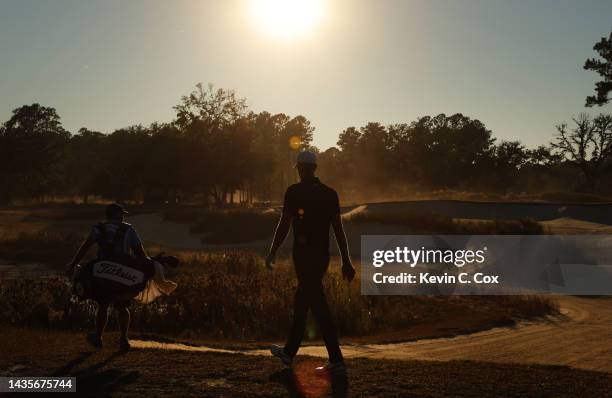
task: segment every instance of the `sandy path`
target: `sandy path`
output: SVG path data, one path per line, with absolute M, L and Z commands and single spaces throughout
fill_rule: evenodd
M 378 359 L 410 359 L 446 361 L 451 360 L 471 360 L 493 362 L 530 363 L 571 366 L 577 368 L 602 371 L 612 373 L 612 298 L 594 298 L 558 297 L 564 316 L 557 318 L 531 322 L 521 322 L 518 326 L 510 328 L 504 327 L 467 335 L 444 339 L 430 339 L 404 343 L 342 346 L 345 357 L 364 357 Z M 242 353 L 253 355 L 270 355 L 266 350 L 240 351 L 218 350 L 202 347 L 192 347 L 180 344 L 166 344 L 154 342 L 134 341 L 134 346 L 138 348 L 151 348 Z M 326 357 L 326 352 L 323 346 L 309 346 L 301 349 L 300 354 Z
M 132 216 L 126 221 L 134 225 L 142 239 L 146 242 L 157 244 L 170 248 L 188 250 L 205 250 L 242 249 L 265 248 L 269 246 L 271 238 L 233 244 L 204 244 L 200 239 L 207 234 L 192 234 L 189 224 L 172 222 L 164 219 L 162 213 L 150 213 Z

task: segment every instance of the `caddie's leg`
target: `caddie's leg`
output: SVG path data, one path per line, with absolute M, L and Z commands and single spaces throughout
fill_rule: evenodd
M 127 305 L 118 305 L 117 308 L 119 324 L 121 336 L 121 341 L 128 341 L 128 332 L 130 320 L 130 313 Z
M 106 326 L 108 319 L 108 314 L 109 304 L 105 303 L 98 303 L 98 306 L 96 318 L 96 333 L 98 338 L 101 338 Z

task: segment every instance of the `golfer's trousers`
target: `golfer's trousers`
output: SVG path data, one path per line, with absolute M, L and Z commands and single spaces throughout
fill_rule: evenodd
M 329 253 L 317 250 L 294 250 L 293 255 L 294 264 L 298 281 L 298 287 L 295 295 L 293 321 L 287 342 L 284 348 L 285 353 L 292 357 L 296 355 L 304 336 L 308 311 L 311 310 L 323 337 L 328 353 L 331 362 L 338 362 L 342 360 L 342 354 L 340 349 L 336 330 L 334 326 L 322 284 L 322 280 L 327 270 L 329 262 Z

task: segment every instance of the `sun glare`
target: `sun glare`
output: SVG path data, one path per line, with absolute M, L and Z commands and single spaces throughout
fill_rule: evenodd
M 277 38 L 286 39 L 291 39 L 310 35 L 321 21 L 324 13 L 324 0 L 250 0 L 250 7 L 251 17 L 256 24 L 265 32 Z

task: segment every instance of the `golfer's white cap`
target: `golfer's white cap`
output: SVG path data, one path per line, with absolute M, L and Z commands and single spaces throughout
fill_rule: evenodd
M 299 163 L 306 164 L 311 164 L 316 165 L 317 161 L 315 153 L 308 151 L 302 151 L 298 153 L 296 162 L 299 164 Z

